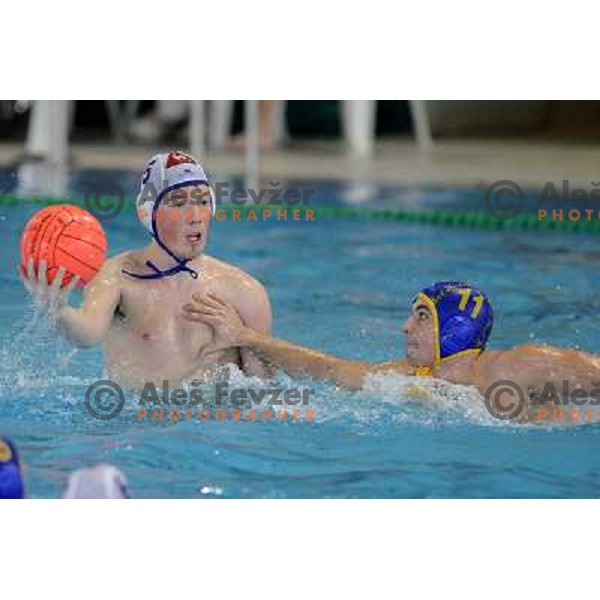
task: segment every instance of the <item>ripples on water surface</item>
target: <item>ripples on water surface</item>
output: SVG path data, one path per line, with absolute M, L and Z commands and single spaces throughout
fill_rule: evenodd
M 66 342 L 57 339 L 42 321 L 37 321 L 15 272 L 20 231 L 36 207 L 0 207 L 2 278 L 0 325 L 2 329 L 2 362 L 0 384 L 0 431 L 14 437 L 23 454 L 29 495 L 36 497 L 58 496 L 70 470 L 97 461 L 111 462 L 124 470 L 136 497 L 596 497 L 600 492 L 599 426 L 552 427 L 512 426 L 494 420 L 483 410 L 480 396 L 471 388 L 385 376 L 373 378 L 362 392 L 350 393 L 322 383 L 300 382 L 315 389 L 315 422 L 183 421 L 176 423 L 136 422 L 136 398 L 129 394 L 124 412 L 111 422 L 92 420 L 84 408 L 83 394 L 87 385 L 103 376 L 100 350 L 73 351 Z M 372 361 L 388 360 L 405 352 L 399 328 L 415 291 L 432 281 L 447 278 L 469 279 L 489 292 L 497 317 L 491 347 L 501 348 L 524 342 L 542 341 L 600 352 L 598 332 L 599 295 L 591 272 L 600 255 L 600 238 L 595 235 L 458 230 L 389 222 L 343 220 L 312 223 L 216 223 L 211 234 L 210 253 L 238 265 L 262 280 L 272 298 L 276 335 L 342 355 Z M 130 213 L 107 225 L 111 255 L 148 240 Z M 320 194 L 341 203 L 342 187 L 322 188 Z M 238 373 L 233 382 L 252 387 L 260 385 Z M 421 393 L 431 398 L 428 408 L 412 402 Z M 442 201 L 460 203 L 460 193 L 447 192 Z M 290 387 L 300 385 L 280 373 L 279 382 Z M 399 190 L 393 200 L 401 203 L 407 194 Z

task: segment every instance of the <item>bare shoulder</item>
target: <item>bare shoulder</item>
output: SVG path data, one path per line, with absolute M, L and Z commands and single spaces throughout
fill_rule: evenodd
M 121 269 L 126 262 L 126 258 L 129 253 L 125 252 L 105 260 L 100 269 L 89 283 L 85 286 L 84 293 L 84 301 L 82 306 L 82 310 L 96 312 L 104 310 L 107 314 L 112 314 L 120 301 L 123 290 Z
M 128 251 L 116 255 L 105 260 L 100 269 L 89 285 L 89 287 L 101 283 L 105 286 L 108 284 L 115 285 L 119 285 L 121 280 L 121 272 L 128 264 L 132 264 L 132 252 Z
M 509 349 L 483 354 L 489 354 L 488 359 L 494 362 L 502 362 L 547 360 L 551 361 L 572 360 L 580 358 L 593 356 L 580 351 L 569 348 L 563 348 L 540 344 L 524 344 Z
M 528 362 L 543 355 L 543 345 L 528 344 L 513 347 L 508 349 L 492 351 L 487 350 L 481 354 L 474 364 L 475 371 L 479 377 L 484 377 L 498 374 L 498 372 L 509 373 L 516 367 L 522 368 L 524 363 Z
M 567 348 L 561 348 L 539 344 L 527 344 L 496 352 L 485 352 L 476 363 L 479 376 L 488 379 L 525 378 L 532 381 L 540 379 L 547 380 L 553 379 L 558 375 L 571 372 L 584 372 L 600 369 L 600 357 L 573 349 Z
M 103 264 L 101 270 L 101 271 L 117 273 L 128 265 L 136 262 L 135 258 L 136 251 L 126 251 L 106 259 Z
M 240 268 L 210 256 L 204 255 L 204 267 L 211 279 L 216 280 L 219 284 L 219 288 L 230 293 L 253 297 L 261 296 L 266 293 L 265 288 L 259 280 Z
M 268 295 L 262 283 L 242 269 L 219 260 L 205 255 L 204 260 L 204 268 L 207 276 L 213 283 L 216 292 L 225 300 L 235 307 L 245 324 L 253 328 L 267 333 L 271 331 L 272 320 L 270 304 Z
M 521 360 L 527 363 L 549 365 L 553 369 L 560 369 L 561 367 L 572 368 L 585 368 L 600 369 L 600 356 L 573 348 L 555 347 L 547 345 L 527 345 L 523 346 L 519 346 L 509 351 L 509 355 L 515 360 Z

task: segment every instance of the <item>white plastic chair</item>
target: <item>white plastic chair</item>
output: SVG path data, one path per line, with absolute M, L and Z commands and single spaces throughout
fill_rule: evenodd
M 70 100 L 62 101 L 34 101 L 31 107 L 25 146 L 25 156 L 36 161 L 27 161 L 18 169 L 18 189 L 24 193 L 62 195 L 66 192 L 68 177 L 67 168 L 69 160 L 69 136 L 73 118 L 75 102 Z M 126 105 L 124 111 L 119 102 L 111 100 L 105 102 L 112 134 L 115 140 L 121 140 L 124 134 L 125 120 L 134 113 Z
M 32 157 L 39 157 L 53 164 L 65 165 L 68 160 L 68 143 L 74 109 L 74 101 L 68 100 L 66 101 L 34 101 L 31 112 L 26 141 L 26 155 Z M 119 105 L 119 101 L 107 100 L 105 104 L 109 119 L 110 129 L 114 139 L 119 141 L 123 138 L 127 119 L 131 119 L 137 107 L 137 103 L 127 102 L 124 108 Z
M 375 132 L 376 100 L 354 100 L 352 101 L 343 101 L 342 111 L 344 132 L 351 154 L 358 156 L 370 156 L 373 151 Z M 418 146 L 423 150 L 429 150 L 432 146 L 432 140 L 426 108 L 424 101 L 412 100 L 409 104 L 412 121 Z

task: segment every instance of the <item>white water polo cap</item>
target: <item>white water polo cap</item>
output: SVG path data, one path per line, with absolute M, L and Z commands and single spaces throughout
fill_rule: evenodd
M 131 498 L 128 488 L 127 480 L 121 471 L 112 465 L 103 464 L 99 464 L 92 467 L 79 469 L 71 474 L 65 491 L 63 497 L 66 499 L 127 499 Z
M 197 278 L 199 273 L 186 265 L 191 259 L 183 259 L 175 255 L 163 242 L 160 238 L 157 225 L 157 213 L 161 203 L 169 193 L 181 188 L 192 186 L 208 186 L 209 190 L 210 205 L 208 209 L 211 216 L 215 216 L 216 208 L 215 196 L 204 170 L 200 163 L 189 154 L 179 151 L 173 151 L 166 153 L 156 154 L 148 161 L 143 172 L 136 205 L 138 216 L 142 224 L 154 238 L 157 243 L 176 263 L 174 267 L 166 270 L 161 270 L 149 260 L 146 264 L 153 272 L 149 274 L 136 274 L 123 270 L 126 274 L 139 279 L 156 279 L 176 274 L 183 271 L 188 272 L 192 277 Z M 190 206 L 198 200 L 192 195 Z
M 167 153 L 157 154 L 152 157 L 146 165 L 141 178 L 140 191 L 137 198 L 137 205 L 138 215 L 143 225 L 152 235 L 156 236 L 156 212 L 164 198 L 169 193 L 182 187 L 206 185 L 210 188 L 210 213 L 214 217 L 216 206 L 213 192 L 209 184 L 208 179 L 202 166 L 195 158 L 188 154 L 180 151 L 173 151 Z

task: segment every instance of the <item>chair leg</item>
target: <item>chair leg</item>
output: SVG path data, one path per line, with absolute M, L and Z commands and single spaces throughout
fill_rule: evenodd
M 124 120 L 122 113 L 121 107 L 118 100 L 106 100 L 105 104 L 108 116 L 110 132 L 114 142 L 123 141 L 125 137 Z
M 27 156 L 40 158 L 53 164 L 66 165 L 68 158 L 68 144 L 71 110 L 73 101 L 35 101 L 32 108 L 28 128 L 25 151 Z
M 372 100 L 357 100 L 349 101 L 343 101 L 342 112 L 344 136 L 348 145 L 349 150 L 352 155 L 365 157 L 371 155 L 373 151 L 375 132 L 375 121 L 376 101 Z
M 245 131 L 246 141 L 245 158 L 246 180 L 246 185 L 247 189 L 257 190 L 259 186 L 260 154 L 259 136 L 258 115 L 258 101 L 254 100 L 245 100 L 244 105 Z
M 211 149 L 221 149 L 225 147 L 230 136 L 233 113 L 233 100 L 219 100 L 211 102 L 211 110 L 209 128 L 209 141 Z
M 411 100 L 409 102 L 416 140 L 419 147 L 423 150 L 427 150 L 431 149 L 433 145 L 429 121 L 425 101 L 421 100 Z
M 275 111 L 274 121 L 273 138 L 274 146 L 277 147 L 281 145 L 285 141 L 287 137 L 286 114 L 286 109 L 287 101 L 283 100 L 277 102 L 277 107 Z
M 190 139 L 191 154 L 199 160 L 203 160 L 205 153 L 205 101 L 201 100 L 190 101 L 190 125 L 189 129 Z

